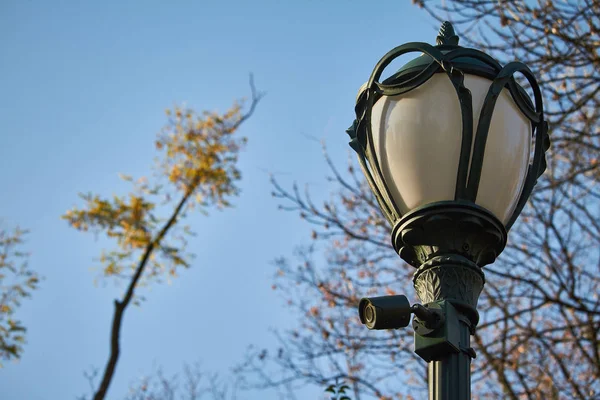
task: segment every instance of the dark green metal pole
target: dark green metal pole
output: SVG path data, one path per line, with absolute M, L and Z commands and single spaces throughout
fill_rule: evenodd
M 478 298 L 484 284 L 483 272 L 476 264 L 459 255 L 436 256 L 424 263 L 416 272 L 414 282 L 415 288 L 420 299 L 429 309 L 437 309 L 442 316 L 440 325 L 432 326 L 415 315 L 413 322 L 415 333 L 415 352 L 428 362 L 429 400 L 471 400 L 471 387 L 470 368 L 471 360 L 476 355 L 470 344 L 470 335 L 478 321 L 476 306 Z
M 464 400 L 471 399 L 471 393 L 470 389 L 471 381 L 470 371 L 471 357 L 465 350 L 460 352 L 451 354 L 440 360 L 435 360 L 428 363 L 428 374 L 429 400 Z M 460 334 L 461 344 L 470 345 L 470 334 L 468 325 L 464 322 L 460 322 Z

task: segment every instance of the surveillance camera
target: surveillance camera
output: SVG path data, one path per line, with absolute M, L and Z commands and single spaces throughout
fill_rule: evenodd
M 369 329 L 395 329 L 407 326 L 410 321 L 411 311 L 411 307 L 406 296 L 402 295 L 395 295 L 393 296 L 386 296 L 360 299 L 359 308 L 359 316 L 362 323 L 366 325 Z

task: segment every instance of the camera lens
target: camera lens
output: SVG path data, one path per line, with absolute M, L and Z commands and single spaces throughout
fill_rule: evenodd
M 372 304 L 368 304 L 365 309 L 365 317 L 366 323 L 371 324 L 374 322 L 375 318 L 375 312 L 374 308 Z

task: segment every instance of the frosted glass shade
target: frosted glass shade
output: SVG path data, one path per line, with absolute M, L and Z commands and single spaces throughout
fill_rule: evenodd
M 457 94 L 447 75 L 442 73 L 436 73 L 420 87 L 402 95 L 391 97 L 384 96 L 373 105 L 371 120 L 374 146 L 385 183 L 402 215 L 419 206 L 438 201 L 454 200 L 462 136 L 461 110 Z M 490 211 L 506 225 L 514 211 L 523 186 L 529 162 L 531 141 L 531 123 L 520 111 L 505 88 L 496 102 L 486 144 L 479 188 L 475 203 Z M 471 91 L 473 103 L 473 136 L 474 140 L 480 112 L 491 81 L 474 75 L 465 75 L 464 85 Z

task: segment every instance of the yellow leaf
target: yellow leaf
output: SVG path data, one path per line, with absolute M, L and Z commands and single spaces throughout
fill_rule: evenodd
M 125 174 L 120 173 L 118 174 L 120 178 L 121 179 L 125 181 L 132 181 L 133 178 L 129 175 L 125 175 Z

